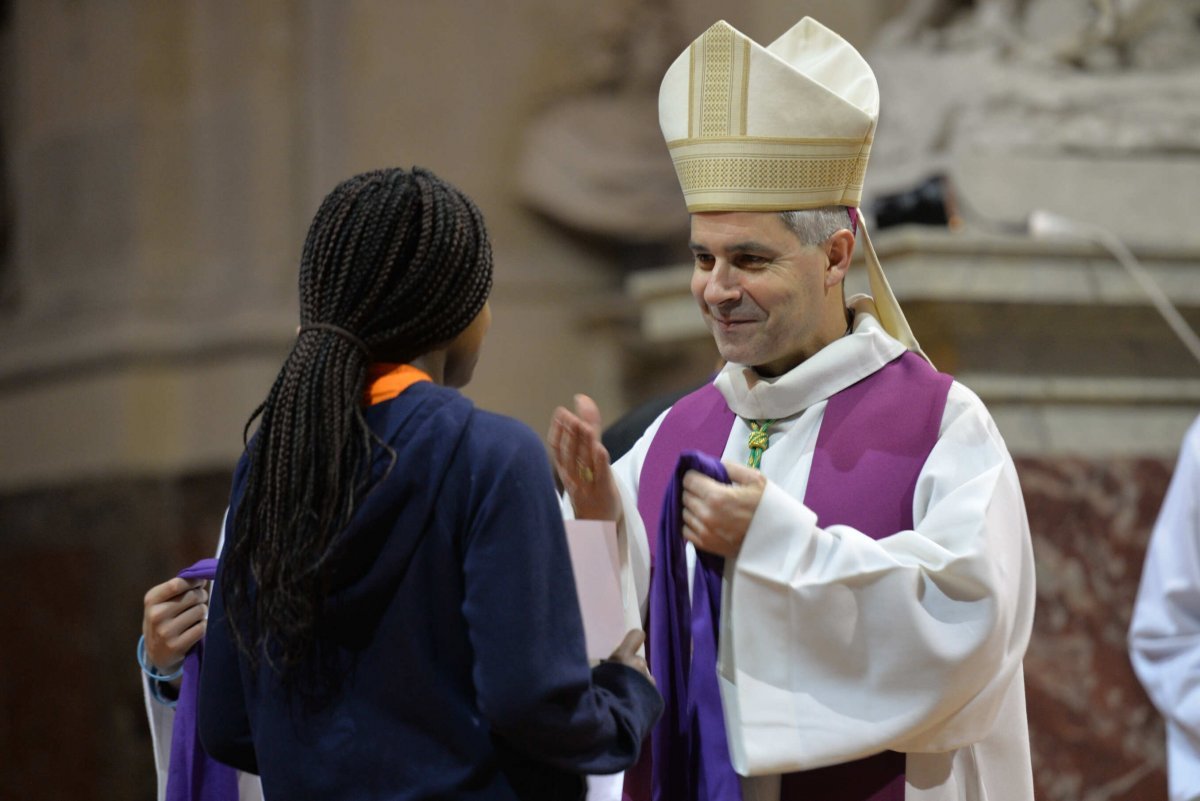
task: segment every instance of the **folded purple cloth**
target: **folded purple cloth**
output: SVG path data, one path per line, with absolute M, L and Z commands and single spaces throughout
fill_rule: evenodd
M 197 699 L 203 650 L 203 639 L 186 654 L 174 720 L 165 801 L 238 801 L 237 771 L 207 756 L 199 740 L 197 728 Z M 211 580 L 215 578 L 218 561 L 215 557 L 201 560 L 177 574 L 182 578 Z

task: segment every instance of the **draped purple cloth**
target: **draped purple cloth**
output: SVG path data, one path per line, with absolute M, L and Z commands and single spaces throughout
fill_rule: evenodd
M 723 559 L 709 554 L 698 554 L 693 591 L 689 601 L 681 512 L 683 474 L 695 469 L 721 482 L 729 483 L 727 472 L 717 459 L 696 451 L 685 451 L 679 458 L 663 509 L 663 519 L 657 533 L 657 560 L 650 595 L 650 632 L 649 654 L 653 654 L 652 671 L 665 704 L 664 717 L 651 733 L 652 801 L 693 801 L 697 799 L 741 799 L 740 784 L 731 766 L 717 678 L 717 638 Z
M 199 741 L 197 727 L 197 699 L 203 650 L 203 639 L 186 654 L 173 725 L 170 759 L 165 797 L 167 801 L 238 801 L 237 777 L 235 770 L 209 757 Z M 211 558 L 201 560 L 177 574 L 182 578 L 211 580 L 215 578 L 218 560 Z
M 687 469 L 696 469 L 727 482 L 719 462 L 734 419 L 716 388 L 708 385 L 682 400 L 683 413 L 668 413 L 648 454 L 640 479 L 639 510 L 651 531 L 651 521 L 661 521 L 651 545 L 652 563 L 648 658 L 667 705 L 662 719 L 651 735 L 650 765 L 639 765 L 626 782 L 626 797 L 638 801 L 740 801 L 740 786 L 729 759 L 716 672 L 722 561 L 705 555 L 698 559 L 691 603 L 688 598 L 680 528 L 678 483 Z M 804 503 L 818 515 L 818 525 L 847 524 L 877 540 L 912 527 L 912 504 L 917 478 L 937 439 L 951 377 L 936 372 L 916 354 L 906 353 L 872 375 L 831 397 L 819 431 Z M 861 760 L 782 776 L 780 801 L 904 801 L 904 754 L 885 752 Z M 662 465 L 672 458 L 679 461 L 663 478 Z M 675 477 L 669 491 L 654 491 Z M 684 454 L 685 446 L 701 452 Z
M 661 516 L 680 453 L 689 448 L 719 459 L 736 416 L 728 408 L 718 390 L 710 382 L 676 402 L 668 412 L 645 459 L 639 479 L 638 508 L 646 528 L 652 567 L 651 576 L 652 586 L 657 575 L 672 575 L 671 581 L 677 581 L 676 576 L 656 566 Z M 637 764 L 625 772 L 623 801 L 649 801 L 651 797 L 653 748 L 644 748 Z M 649 640 L 646 644 L 647 660 L 653 672 L 656 664 L 655 654 L 665 646 L 661 641 L 656 649 L 653 622 L 649 627 Z M 678 715 L 668 699 L 662 720 L 656 729 L 663 727 L 668 719 Z M 691 604 L 686 595 L 686 573 L 682 580 L 684 609 L 691 609 Z M 674 570 L 684 571 L 686 566 L 681 562 Z M 651 609 L 650 620 L 660 619 Z M 656 595 L 652 587 L 651 604 Z M 717 605 L 719 610 L 719 583 Z

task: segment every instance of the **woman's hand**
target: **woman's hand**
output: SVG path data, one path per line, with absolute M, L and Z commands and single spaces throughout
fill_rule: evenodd
M 144 612 L 142 630 L 145 640 L 146 659 L 161 675 L 169 675 L 178 669 L 189 649 L 205 635 L 208 610 L 208 591 L 203 580 L 190 580 L 177 577 L 151 588 L 144 597 Z

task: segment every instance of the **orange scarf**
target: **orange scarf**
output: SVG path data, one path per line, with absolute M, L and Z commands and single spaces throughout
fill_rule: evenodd
M 370 364 L 368 371 L 368 381 L 364 394 L 364 402 L 371 405 L 395 398 L 413 384 L 424 381 L 432 381 L 431 377 L 423 371 L 408 364 L 380 363 Z

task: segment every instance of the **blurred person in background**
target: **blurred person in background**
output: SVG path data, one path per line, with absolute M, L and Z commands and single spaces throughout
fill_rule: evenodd
M 1200 418 L 1196 419 L 1186 433 L 1174 472 L 1148 546 L 1128 637 L 1131 662 L 1140 681 L 1166 722 L 1169 799 L 1173 801 L 1197 801 L 1200 797 Z

